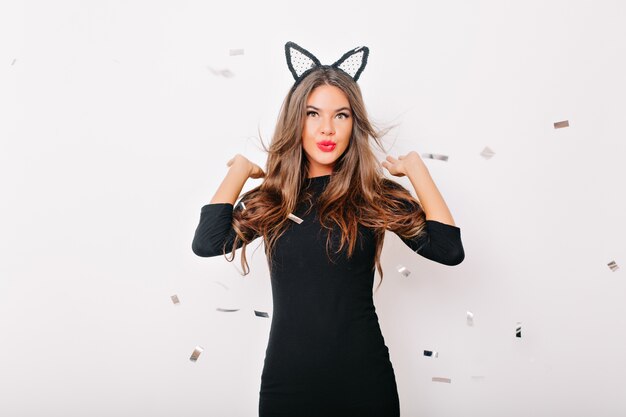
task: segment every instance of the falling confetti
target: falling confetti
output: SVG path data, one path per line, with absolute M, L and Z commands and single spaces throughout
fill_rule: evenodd
M 486 159 L 490 159 L 494 154 L 495 156 L 495 152 L 488 147 L 485 147 L 481 153 L 481 157 L 482 156 Z
M 244 211 L 245 209 L 246 211 L 245 203 L 242 201 L 241 200 L 241 205 Z
M 474 324 L 473 318 L 474 316 L 472 315 L 474 314 L 469 311 L 467 311 L 467 325 L 469 326 L 473 326 Z
M 612 261 L 608 263 L 608 265 L 613 272 L 614 272 L 619 269 L 619 267 L 616 263 L 615 261 Z
M 235 312 L 240 310 L 238 309 L 228 309 L 220 308 L 216 308 L 217 311 L 224 312 Z
M 411 273 L 407 268 L 400 264 L 397 267 L 398 272 L 402 274 L 404 277 L 408 277 L 410 274 Z
M 448 160 L 448 156 L 444 155 L 427 153 L 423 153 L 422 156 L 422 157 L 427 158 L 438 160 L 446 161 Z
M 11 65 L 15 65 L 14 64 L 16 61 L 16 59 L 14 59 L 11 64 Z
M 434 382 L 438 382 L 451 383 L 451 379 L 450 378 L 438 377 L 432 377 L 432 381 Z
M 255 315 L 258 317 L 262 317 L 269 318 L 269 316 L 267 312 L 263 312 L 255 310 L 254 311 Z
M 516 331 L 516 337 L 521 338 L 521 322 L 517 322 Z
M 560 128 L 569 127 L 569 123 L 568 120 L 564 120 L 566 121 L 555 122 L 554 124 L 554 128 L 556 129 Z
M 438 352 L 434 351 L 432 351 L 424 350 L 424 356 L 433 357 L 437 358 L 438 356 Z
M 217 70 L 213 69 L 212 67 L 208 67 L 214 75 L 222 76 L 226 78 L 230 78 L 234 76 L 234 75 L 229 69 Z
M 179 299 L 177 295 L 173 295 L 172 294 L 171 299 L 174 304 L 180 304 Z
M 215 283 L 221 285 L 224 289 L 228 290 L 229 288 L 224 284 L 218 281 L 212 281 Z
M 229 51 L 229 55 L 232 56 L 239 55 L 243 55 L 244 53 L 244 49 L 230 49 Z
M 296 216 L 291 213 L 289 213 L 288 218 L 297 223 L 297 224 L 301 224 L 303 221 L 303 220 Z
M 196 362 L 199 356 L 203 351 L 204 349 L 200 346 L 196 346 L 190 358 L 191 361 Z

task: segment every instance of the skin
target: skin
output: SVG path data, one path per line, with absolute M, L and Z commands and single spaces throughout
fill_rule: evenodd
M 334 164 L 347 148 L 351 135 L 353 121 L 351 111 L 347 97 L 339 88 L 323 84 L 312 91 L 307 100 L 307 105 L 316 106 L 317 110 L 308 107 L 302 134 L 303 149 L 310 165 L 308 177 L 314 177 L 332 174 Z M 381 164 L 391 175 L 399 177 L 407 176 L 411 182 L 428 220 L 433 220 L 450 225 L 455 226 L 454 220 L 446 203 L 430 175 L 425 163 L 417 152 L 412 151 L 405 155 L 401 155 L 396 158 L 388 155 Z M 261 178 L 266 175 L 259 166 L 251 162 L 242 155 L 238 154 L 227 163 L 230 170 L 210 203 L 226 202 L 234 204 L 247 178 Z M 332 152 L 322 152 L 315 143 L 323 140 L 331 140 L 338 144 Z M 349 108 L 340 111 L 343 106 Z
M 308 178 L 332 174 L 335 163 L 348 147 L 351 135 L 353 123 L 351 108 L 347 97 L 343 91 L 337 87 L 329 85 L 321 85 L 311 91 L 307 99 L 306 115 L 302 133 L 302 145 L 309 164 Z M 330 152 L 325 152 L 318 148 L 317 143 L 325 140 L 329 140 L 337 144 L 334 150 Z

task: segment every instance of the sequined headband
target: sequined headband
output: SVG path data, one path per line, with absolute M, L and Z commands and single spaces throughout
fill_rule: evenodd
M 310 52 L 293 42 L 290 41 L 285 44 L 285 53 L 289 69 L 295 80 L 293 87 L 294 89 L 310 72 L 319 67 L 331 67 L 340 69 L 352 77 L 356 83 L 366 65 L 369 54 L 369 49 L 363 45 L 345 53 L 341 58 L 331 65 L 322 65 L 319 60 Z

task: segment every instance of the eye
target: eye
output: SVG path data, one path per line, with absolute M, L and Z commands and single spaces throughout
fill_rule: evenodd
M 350 116 L 346 113 L 339 113 L 338 116 L 345 116 L 342 118 L 346 119 Z
M 317 114 L 317 112 L 313 111 L 309 111 L 305 114 L 307 114 L 307 116 L 314 113 L 315 114 Z

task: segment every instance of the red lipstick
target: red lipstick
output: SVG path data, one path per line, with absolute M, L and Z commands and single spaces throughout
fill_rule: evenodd
M 327 141 L 322 141 L 317 143 L 318 148 L 323 151 L 326 152 L 330 152 L 334 150 L 336 146 L 336 143 L 326 140 Z

